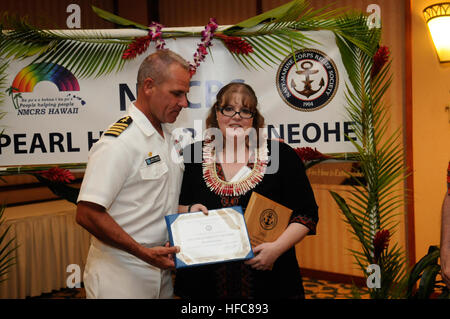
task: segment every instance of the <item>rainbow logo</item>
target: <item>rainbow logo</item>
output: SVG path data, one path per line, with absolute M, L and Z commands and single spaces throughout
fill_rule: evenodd
M 58 87 L 59 91 L 79 91 L 80 89 L 78 81 L 72 73 L 67 69 L 57 64 L 51 63 L 36 63 L 25 67 L 17 74 L 12 84 L 13 92 L 32 92 L 36 84 L 42 81 L 49 81 L 53 83 Z

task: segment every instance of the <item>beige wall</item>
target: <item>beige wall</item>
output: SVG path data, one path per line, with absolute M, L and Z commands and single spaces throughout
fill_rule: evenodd
M 433 0 L 412 0 L 412 50 L 413 136 L 414 190 L 416 252 L 417 259 L 426 254 L 429 245 L 439 244 L 441 207 L 446 189 L 446 171 L 450 157 L 450 130 L 449 115 L 445 110 L 445 106 L 450 104 L 450 63 L 441 64 L 438 60 L 429 31 L 424 20 L 422 12 L 425 7 L 440 2 Z

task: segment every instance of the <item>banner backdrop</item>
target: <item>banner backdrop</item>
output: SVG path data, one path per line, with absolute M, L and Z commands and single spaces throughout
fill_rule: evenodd
M 304 32 L 319 43 L 310 47 L 285 57 L 278 65 L 264 66 L 264 70 L 247 69 L 236 61 L 220 41 L 213 41 L 212 49 L 191 80 L 191 87 L 188 96 L 190 107 L 182 111 L 174 126 L 189 129 L 200 140 L 207 112 L 215 100 L 215 95 L 222 86 L 232 81 L 246 82 L 254 88 L 259 100 L 259 107 L 266 121 L 269 137 L 281 138 L 293 147 L 312 147 L 324 153 L 353 152 L 354 148 L 348 138 L 355 139 L 352 129 L 352 123 L 346 119 L 345 101 L 344 97 L 347 75 L 332 33 L 327 31 Z M 127 63 L 122 71 L 97 78 L 83 78 L 74 76 L 75 70 L 68 70 L 58 65 L 30 65 L 32 59 L 12 62 L 8 70 L 8 83 L 19 91 L 6 97 L 2 110 L 7 113 L 0 123 L 4 130 L 0 140 L 0 166 L 17 165 L 87 163 L 88 152 L 92 145 L 109 126 L 124 115 L 128 106 L 136 98 L 136 78 L 139 65 L 146 56 L 155 50 L 152 43 L 147 52 Z M 166 39 L 167 47 L 183 56 L 186 60 L 192 60 L 199 38 Z

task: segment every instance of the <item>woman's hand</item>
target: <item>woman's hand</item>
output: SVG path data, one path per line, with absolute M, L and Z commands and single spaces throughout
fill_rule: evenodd
M 263 243 L 255 247 L 253 251 L 258 255 L 253 258 L 245 262 L 248 265 L 255 269 L 260 270 L 271 270 L 274 263 L 280 255 L 299 242 L 306 236 L 309 231 L 307 227 L 299 223 L 291 223 L 275 242 L 271 242 Z
M 179 205 L 178 208 L 178 213 L 195 212 L 202 211 L 204 215 L 208 215 L 208 211 L 207 207 L 199 203 L 198 203 L 190 206 L 190 210 L 188 205 Z
M 201 211 L 206 215 L 208 215 L 208 211 L 207 207 L 199 203 L 192 205 L 190 209 L 190 212 L 196 212 Z
M 257 270 L 271 270 L 274 263 L 281 254 L 282 252 L 276 242 L 270 242 L 266 243 L 263 243 L 255 247 L 253 251 L 256 255 L 255 257 L 245 262 L 245 264 L 249 265 L 253 268 Z

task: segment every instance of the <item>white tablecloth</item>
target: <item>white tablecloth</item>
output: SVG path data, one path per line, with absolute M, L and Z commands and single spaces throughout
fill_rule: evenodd
M 16 257 L 16 264 L 10 268 L 7 281 L 0 283 L 0 298 L 24 298 L 28 296 L 36 296 L 56 290 L 67 287 L 67 278 L 74 272 L 67 272 L 67 267 L 72 264 L 79 265 L 81 280 L 90 242 L 90 234 L 75 222 L 76 205 L 63 200 L 47 202 L 6 208 L 5 213 L 6 221 L 2 228 L 12 225 L 7 238 L 16 237 L 16 242 L 19 246 L 15 253 Z

